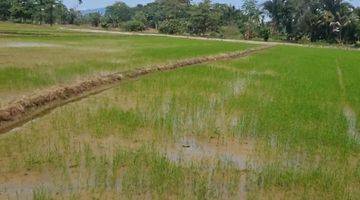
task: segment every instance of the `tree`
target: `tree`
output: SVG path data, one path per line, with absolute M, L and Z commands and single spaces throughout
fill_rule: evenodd
M 1 0 L 0 3 L 0 20 L 3 20 L 4 21 L 9 19 L 11 15 L 10 8 L 11 10 L 11 1 L 9 0 Z
M 264 41 L 268 41 L 270 37 L 270 29 L 266 27 L 262 27 L 260 31 L 260 35 L 263 39 Z
M 54 14 L 57 22 L 61 24 L 63 24 L 67 23 L 68 15 L 69 17 L 69 12 L 67 8 L 64 4 L 60 3 L 56 3 L 58 4 L 55 4 L 55 9 Z
M 143 31 L 145 30 L 145 26 L 144 23 L 138 20 L 130 20 L 132 21 L 128 21 L 125 26 L 125 30 L 130 31 Z
M 185 21 L 177 19 L 170 19 L 162 22 L 159 27 L 159 31 L 162 33 L 169 34 L 180 34 L 185 33 L 187 29 L 187 25 Z
M 360 19 L 360 18 L 354 11 L 355 8 L 351 5 L 347 3 L 342 3 L 340 9 L 339 16 L 340 16 L 339 20 L 340 22 L 340 31 L 338 36 L 338 40 L 342 42 L 351 43 L 355 43 L 358 39 L 358 27 Z
M 269 0 L 264 3 L 263 6 L 264 9 L 272 19 L 273 25 L 274 25 L 276 30 L 280 33 L 291 35 L 293 32 L 293 27 L 292 25 L 294 21 L 294 9 L 293 5 L 291 1 L 285 0 Z
M 306 37 L 310 38 L 311 41 L 324 40 L 330 42 L 348 42 L 353 43 L 356 39 L 357 22 L 359 18 L 355 13 L 352 6 L 342 0 L 269 0 L 264 3 L 264 10 L 268 13 L 272 20 L 272 22 L 280 34 L 286 34 L 288 40 L 297 40 Z
M 122 23 L 130 20 L 132 16 L 130 7 L 128 7 L 125 3 L 121 2 L 117 2 L 117 3 L 107 7 L 105 13 L 105 17 L 110 21 L 108 21 L 113 27 L 117 27 Z
M 158 2 L 152 2 L 154 3 L 150 3 L 144 6 L 143 11 L 147 21 L 146 25 L 152 28 L 158 29 L 160 23 L 165 20 L 165 13 L 163 12 L 161 12 L 162 7 L 161 6 Z
M 12 5 L 11 9 L 10 7 L 11 18 L 19 22 L 26 22 L 26 21 L 31 19 L 32 8 L 31 10 L 31 3 L 30 1 L 14 0 L 13 0 Z
M 242 31 L 245 39 L 251 39 L 256 36 L 256 32 L 257 33 L 260 26 L 260 17 L 261 13 L 259 9 L 257 8 L 257 4 L 256 0 L 244 0 L 244 2 L 242 6 L 242 10 L 244 15 L 244 20 L 240 28 Z
M 101 14 L 97 12 L 92 12 L 94 13 L 90 13 L 85 16 L 86 21 L 92 26 L 97 27 L 100 25 L 101 19 Z
M 160 9 L 164 14 L 165 19 L 163 20 L 174 19 L 180 19 L 184 18 L 188 16 L 187 12 L 186 12 L 190 5 L 190 0 L 156 0 L 156 2 L 160 5 Z
M 217 3 L 213 5 L 213 11 L 219 15 L 219 22 L 221 26 L 224 26 L 236 24 L 236 23 L 241 17 L 241 12 L 234 7 L 226 4 L 221 4 Z
M 55 11 L 57 4 L 62 3 L 57 0 L 43 0 L 44 9 L 45 15 L 45 22 L 51 25 L 53 25 L 55 23 L 56 19 Z
M 217 13 L 213 12 L 213 9 L 210 0 L 205 0 L 202 2 L 198 4 L 200 5 L 194 5 L 191 10 L 190 12 L 189 27 L 189 32 L 192 34 L 200 35 L 204 35 L 206 33 L 213 32 L 217 32 L 219 31 L 220 17 Z
M 73 9 L 71 9 L 68 11 L 67 22 L 70 24 L 78 24 L 76 25 L 80 24 L 81 16 L 81 12 Z
M 186 33 L 200 35 L 210 35 L 218 37 L 229 36 L 236 38 L 241 33 L 246 40 L 260 36 L 266 41 L 270 35 L 277 35 L 292 41 L 304 40 L 346 43 L 356 43 L 360 38 L 360 8 L 355 8 L 344 0 L 268 0 L 263 4 L 263 10 L 259 9 L 256 0 L 245 0 L 240 10 L 230 5 L 218 3 L 212 4 L 210 0 L 204 0 L 198 4 L 191 4 L 191 0 L 156 0 L 145 5 L 140 4 L 131 8 L 122 2 L 118 2 L 106 8 L 105 17 L 95 13 L 84 16 L 78 11 L 71 9 L 67 9 L 61 0 L 0 0 L 0 20 L 10 20 L 23 23 L 74 24 L 88 23 L 94 26 L 100 25 L 104 28 L 124 26 L 127 30 L 141 31 L 146 28 L 154 28 L 163 33 L 172 34 L 181 34 Z M 264 13 L 270 18 L 270 22 L 264 23 Z

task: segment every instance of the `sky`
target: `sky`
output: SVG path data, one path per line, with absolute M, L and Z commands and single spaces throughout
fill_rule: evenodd
M 72 8 L 76 8 L 80 10 L 93 9 L 98 8 L 102 8 L 112 4 L 117 1 L 120 1 L 118 0 L 83 0 L 83 4 L 79 6 L 77 2 L 79 1 L 77 0 L 63 0 L 64 3 L 67 7 Z M 138 4 L 144 4 L 154 1 L 152 0 L 121 0 L 130 6 L 135 6 Z M 213 2 L 221 3 L 225 3 L 233 5 L 240 7 L 242 3 L 242 0 L 213 0 Z M 348 0 L 348 1 L 356 6 L 360 6 L 360 0 Z M 200 0 L 195 0 L 192 2 L 198 2 L 202 0 Z M 258 0 L 259 2 L 263 2 L 265 0 Z

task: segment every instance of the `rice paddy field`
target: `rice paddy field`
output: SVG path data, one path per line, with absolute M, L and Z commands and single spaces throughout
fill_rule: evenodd
M 241 58 L 199 64 L 164 72 L 154 73 L 121 82 L 111 89 L 65 105 L 8 132 L 0 135 L 0 199 L 333 199 L 360 199 L 360 126 L 358 122 L 360 115 L 360 51 L 279 45 Z M 103 34 L 70 32 L 64 29 L 0 23 L 0 102 L 4 105 L 16 98 L 42 89 L 83 79 L 97 74 L 126 70 L 200 56 L 245 50 L 255 46 L 249 44 L 144 36 L 124 36 Z
M 167 63 L 181 59 L 243 50 L 255 45 L 244 44 L 224 43 L 216 41 L 202 41 L 160 37 L 128 36 L 123 36 L 104 34 L 94 34 L 73 32 L 62 29 L 59 27 L 43 27 L 19 24 L 0 23 L 0 94 L 7 97 L 0 99 L 0 106 L 25 94 L 33 93 L 36 90 L 40 90 L 51 86 L 70 83 L 76 80 L 83 80 L 97 74 L 122 71 L 155 64 Z

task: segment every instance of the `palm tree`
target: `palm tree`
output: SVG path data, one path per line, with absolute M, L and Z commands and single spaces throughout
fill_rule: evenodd
M 354 9 L 352 5 L 342 0 L 323 0 L 324 8 L 328 15 L 330 16 L 327 21 L 325 21 L 328 25 L 331 31 L 332 35 L 332 37 L 335 37 L 339 44 L 340 43 L 342 42 L 342 31 L 345 27 L 350 25 L 352 22 L 352 18 L 351 16 Z

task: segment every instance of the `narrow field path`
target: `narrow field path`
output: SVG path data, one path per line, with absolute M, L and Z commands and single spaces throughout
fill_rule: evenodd
M 260 51 L 273 47 L 275 45 L 266 45 L 242 51 L 194 58 L 182 60 L 172 63 L 137 69 L 124 72 L 119 72 L 101 76 L 88 80 L 77 83 L 72 85 L 60 87 L 47 91 L 42 94 L 34 96 L 26 97 L 0 109 L 0 134 L 5 133 L 33 119 L 46 114 L 55 108 L 87 97 L 91 95 L 97 94 L 103 91 L 111 88 L 117 85 L 120 81 L 129 80 L 144 75 L 161 71 L 167 71 L 198 64 L 242 57 L 248 56 Z
M 357 130 L 357 117 L 355 112 L 350 105 L 347 100 L 346 95 L 346 89 L 343 78 L 343 74 L 341 69 L 338 64 L 337 67 L 337 74 L 341 91 L 341 96 L 343 107 L 343 115 L 345 116 L 347 123 L 348 128 L 347 132 L 349 136 L 359 142 L 359 134 Z

